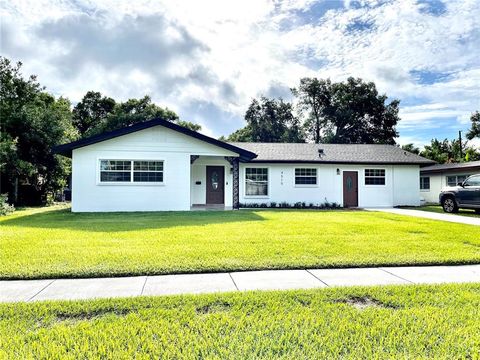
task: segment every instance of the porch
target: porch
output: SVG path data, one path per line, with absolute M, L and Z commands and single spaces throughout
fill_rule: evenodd
M 190 181 L 191 185 L 190 192 L 190 200 L 191 210 L 223 210 L 238 209 L 239 205 L 239 157 L 215 156 L 191 155 L 190 160 L 191 165 L 190 174 Z

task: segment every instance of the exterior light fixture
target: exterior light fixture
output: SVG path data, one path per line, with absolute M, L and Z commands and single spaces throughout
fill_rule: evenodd
M 337 175 L 340 175 L 340 170 L 338 167 L 336 170 Z

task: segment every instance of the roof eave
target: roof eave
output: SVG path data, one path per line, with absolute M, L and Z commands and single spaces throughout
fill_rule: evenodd
M 292 164 L 298 163 L 305 164 L 309 163 L 328 164 L 350 164 L 363 165 L 361 164 L 368 165 L 420 165 L 418 166 L 425 165 L 431 165 L 431 162 L 406 162 L 384 161 L 352 161 L 318 160 L 278 160 L 280 159 L 273 160 L 259 159 L 259 160 L 255 159 L 250 161 L 252 163 L 294 163 Z
M 245 161 L 249 161 L 257 157 L 257 154 L 227 143 L 207 136 L 197 132 L 171 122 L 157 118 L 151 120 L 135 124 L 130 126 L 93 136 L 88 138 L 82 139 L 66 144 L 59 145 L 52 148 L 54 153 L 68 157 L 72 157 L 72 151 L 76 149 L 128 134 L 155 126 L 162 126 L 206 142 L 233 152 L 239 154 L 240 160 Z

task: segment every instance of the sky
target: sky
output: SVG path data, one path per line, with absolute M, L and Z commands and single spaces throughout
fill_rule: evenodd
M 77 0 L 20 0 L 12 1 L 0 0 L 1 37 L 0 54 L 14 61 L 23 61 L 23 75 L 36 74 L 40 83 L 52 94 L 69 98 L 75 105 L 88 90 L 98 91 L 119 101 L 150 95 L 156 104 L 173 109 L 183 119 L 201 124 L 203 133 L 212 136 L 226 135 L 245 125 L 243 117 L 251 100 L 262 95 L 291 100 L 290 88 L 297 86 L 301 77 L 329 78 L 333 81 L 343 81 L 351 76 L 375 82 L 379 91 L 392 99 L 400 99 L 399 144 L 413 143 L 420 147 L 434 138 L 457 138 L 459 130 L 466 131 L 469 127 L 470 114 L 480 108 L 480 0 L 450 1 L 401 0 L 397 1 L 299 0 L 272 1 L 260 0 L 217 1 Z

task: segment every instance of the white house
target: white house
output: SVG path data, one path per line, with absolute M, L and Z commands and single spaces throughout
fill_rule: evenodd
M 421 199 L 427 203 L 439 203 L 439 195 L 442 188 L 450 186 L 455 186 L 459 183 L 463 182 L 468 176 L 480 173 L 480 161 L 471 161 L 473 162 L 442 164 L 438 164 L 422 168 L 420 172 L 420 191 Z
M 282 202 L 315 204 L 335 202 L 347 207 L 384 207 L 402 205 L 419 205 L 420 199 L 418 188 L 420 167 L 434 162 L 390 145 L 291 144 L 281 143 L 226 143 L 163 120 L 155 119 L 128 127 L 56 147 L 55 152 L 72 158 L 72 212 L 189 210 L 198 206 L 216 206 L 236 209 L 241 204 Z

